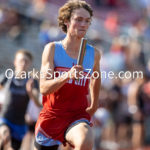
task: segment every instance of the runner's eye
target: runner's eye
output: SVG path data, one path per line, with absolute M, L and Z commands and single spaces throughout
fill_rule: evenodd
M 81 18 L 78 18 L 74 19 L 78 22 L 80 22 L 84 20 Z

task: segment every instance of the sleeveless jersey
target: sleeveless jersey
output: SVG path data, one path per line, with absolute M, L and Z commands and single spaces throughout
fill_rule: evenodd
M 67 128 L 71 123 L 79 119 L 85 118 L 89 120 L 90 120 L 90 118 L 89 114 L 85 111 L 88 106 L 87 96 L 89 88 L 89 83 L 91 74 L 92 74 L 94 62 L 94 48 L 88 44 L 86 46 L 86 50 L 83 62 L 84 73 L 84 77 L 83 79 L 75 80 L 69 80 L 57 91 L 53 93 L 43 96 L 43 108 L 39 116 L 39 118 L 36 125 L 36 135 L 39 130 L 46 136 L 50 138 L 64 142 L 64 135 Z M 57 42 L 55 42 L 54 65 L 54 72 L 56 76 L 60 75 L 64 72 L 65 72 L 69 71 L 72 66 L 77 64 L 77 59 L 74 59 L 68 55 L 62 45 L 61 41 Z

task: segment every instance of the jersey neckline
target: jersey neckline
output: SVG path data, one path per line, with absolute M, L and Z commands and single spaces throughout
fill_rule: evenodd
M 66 56 L 72 59 L 72 60 L 77 61 L 77 58 L 72 58 L 74 57 L 69 56 L 64 47 L 62 43 L 62 41 L 60 41 L 61 46 Z

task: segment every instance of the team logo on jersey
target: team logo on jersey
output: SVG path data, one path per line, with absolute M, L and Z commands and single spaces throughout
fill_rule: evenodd
M 82 71 L 81 73 L 81 77 L 79 79 L 75 80 L 71 79 L 66 82 L 69 84 L 74 84 L 78 86 L 87 86 L 85 85 L 89 83 L 89 80 L 91 76 L 90 75 L 90 71 L 92 70 L 88 69 L 86 71 L 88 72 L 83 71 L 85 72 Z M 59 77 L 64 74 L 70 70 L 70 68 L 60 67 L 56 67 L 54 73 L 55 77 Z

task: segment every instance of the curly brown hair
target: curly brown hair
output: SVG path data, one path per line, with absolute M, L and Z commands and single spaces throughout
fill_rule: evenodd
M 70 0 L 62 6 L 59 10 L 58 20 L 59 26 L 66 34 L 67 30 L 67 26 L 63 23 L 67 20 L 70 20 L 73 10 L 77 9 L 82 8 L 86 9 L 89 13 L 92 18 L 93 14 L 93 11 L 90 5 L 84 1 L 80 0 Z

